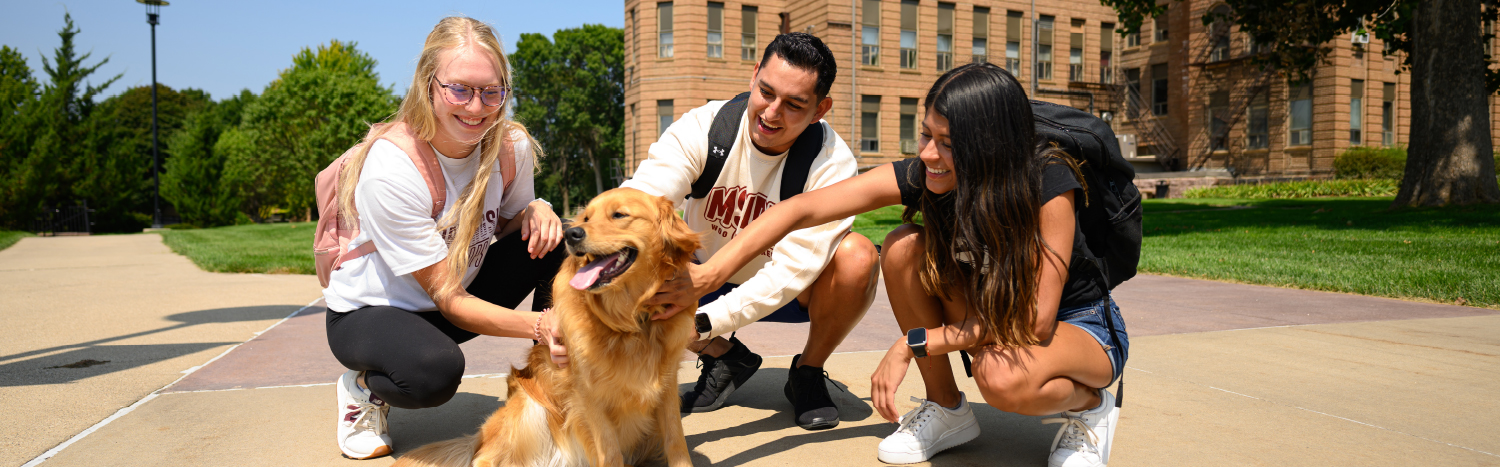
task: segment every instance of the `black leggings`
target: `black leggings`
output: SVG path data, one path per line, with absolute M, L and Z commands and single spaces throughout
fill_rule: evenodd
M 368 306 L 344 313 L 327 311 L 327 335 L 332 354 L 348 369 L 365 371 L 366 385 L 371 391 L 392 406 L 410 409 L 433 407 L 445 404 L 456 392 L 466 365 L 459 344 L 475 338 L 477 334 L 460 328 L 448 321 L 439 311 L 412 312 L 389 306 Z M 465 290 L 486 302 L 512 309 L 534 290 L 532 312 L 550 307 L 552 280 L 566 254 L 561 244 L 543 258 L 531 260 L 518 231 L 491 245 L 474 280 Z

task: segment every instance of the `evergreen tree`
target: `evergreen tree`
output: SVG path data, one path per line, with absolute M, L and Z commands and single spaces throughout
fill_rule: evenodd
M 72 41 L 79 32 L 69 15 L 65 13 L 65 26 L 58 34 L 62 44 L 54 50 L 53 60 L 42 58 L 43 69 L 48 79 L 34 104 L 21 106 L 20 111 L 12 115 L 31 139 L 24 154 L 8 154 L 9 175 L 6 181 L 10 185 L 0 206 L 7 207 L 2 216 L 5 224 L 13 228 L 29 229 L 43 206 L 69 205 L 78 201 L 71 189 L 77 178 L 76 166 L 84 151 L 84 143 L 88 136 L 84 123 L 95 108 L 94 99 L 122 75 L 109 78 L 97 86 L 85 81 L 108 61 L 108 57 L 90 66 L 85 63 L 92 53 L 77 55 Z

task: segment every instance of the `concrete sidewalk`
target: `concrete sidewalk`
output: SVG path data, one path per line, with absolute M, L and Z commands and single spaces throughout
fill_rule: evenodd
M 315 277 L 203 273 L 149 235 L 25 239 L 0 254 L 0 328 L 8 337 L 0 343 L 0 465 L 133 465 L 388 465 L 392 458 L 364 461 L 343 460 L 334 444 L 334 380 L 343 370 L 328 352 Z M 1500 465 L 1500 442 L 1490 425 L 1500 406 L 1488 393 L 1500 371 L 1500 314 L 1493 310 L 1142 275 L 1115 290 L 1132 338 L 1125 401 L 1112 465 Z M 739 332 L 739 338 L 767 358 L 760 372 L 722 410 L 683 419 L 697 465 L 872 465 L 877 442 L 894 429 L 870 408 L 868 376 L 899 333 L 882 291 L 875 305 L 828 365 L 844 422 L 835 429 L 809 433 L 793 426 L 790 405 L 781 393 L 786 367 L 807 333 L 807 326 L 760 322 Z M 469 374 L 453 401 L 437 409 L 392 411 L 391 421 L 398 456 L 422 444 L 470 433 L 504 400 L 504 375 L 527 346 L 514 339 L 481 338 L 464 345 Z M 984 432 L 980 439 L 938 455 L 932 465 L 1043 465 L 1056 426 L 983 406 L 970 379 L 959 382 L 972 397 Z M 921 397 L 921 383 L 913 369 L 896 400 L 909 408 L 908 396 Z M 698 374 L 687 361 L 679 377 L 688 387 Z

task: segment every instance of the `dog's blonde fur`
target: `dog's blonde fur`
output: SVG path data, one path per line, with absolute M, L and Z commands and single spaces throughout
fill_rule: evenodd
M 568 245 L 570 255 L 553 282 L 554 308 L 568 349 L 569 365 L 566 369 L 553 365 L 546 344 L 531 348 L 526 368 L 511 371 L 506 404 L 489 418 L 478 434 L 425 446 L 401 457 L 396 466 L 533 466 L 620 465 L 665 457 L 672 467 L 692 466 L 682 428 L 676 375 L 683 350 L 692 338 L 694 309 L 687 309 L 666 320 L 650 321 L 649 316 L 660 308 L 642 304 L 691 260 L 699 239 L 675 213 L 671 201 L 632 189 L 618 188 L 599 195 L 571 222 L 587 236 Z M 635 263 L 609 283 L 585 290 L 574 289 L 568 282 L 585 264 L 627 248 L 636 249 Z

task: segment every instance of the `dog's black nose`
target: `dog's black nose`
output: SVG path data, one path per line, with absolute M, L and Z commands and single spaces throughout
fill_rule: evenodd
M 574 227 L 564 230 L 564 238 L 567 244 L 574 247 L 586 237 L 585 231 L 580 227 Z

